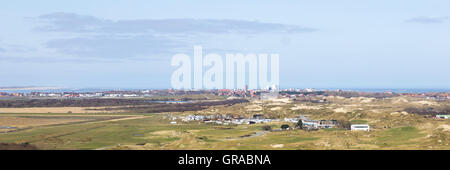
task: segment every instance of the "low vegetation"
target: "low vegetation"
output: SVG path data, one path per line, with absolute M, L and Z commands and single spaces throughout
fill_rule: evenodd
M 449 102 L 437 102 L 423 101 L 406 98 L 379 99 L 326 97 L 327 102 L 319 103 L 300 100 L 294 101 L 232 100 L 205 101 L 173 104 L 159 103 L 140 105 L 103 106 L 98 108 L 83 107 L 93 111 L 86 113 L 46 113 L 0 113 L 0 127 L 12 126 L 18 129 L 0 129 L 0 149 L 98 149 L 102 150 L 115 149 L 265 149 L 446 149 L 450 149 L 450 120 L 425 117 L 421 114 L 408 108 L 423 108 L 432 107 L 435 112 L 444 113 Z M 173 118 L 172 116 L 194 115 L 229 114 L 250 117 L 256 114 L 262 114 L 267 118 L 281 119 L 295 117 L 301 115 L 316 120 L 337 120 L 339 126 L 335 128 L 312 131 L 308 131 L 297 128 L 299 122 L 273 122 L 261 124 L 235 125 L 208 124 L 199 121 L 185 122 Z M 371 128 L 370 132 L 349 130 L 350 124 L 369 124 Z M 323 99 L 317 98 L 312 98 L 316 101 Z
M 31 145 L 28 143 L 17 144 L 13 143 L 0 143 L 0 150 L 38 150 L 37 146 Z

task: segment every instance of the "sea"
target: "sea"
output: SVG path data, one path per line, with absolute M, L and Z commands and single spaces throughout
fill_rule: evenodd
M 6 90 L 0 89 L 0 92 L 13 93 L 25 93 L 38 92 L 57 93 L 65 92 L 82 93 L 96 92 L 115 91 L 136 91 L 141 89 L 118 89 L 100 88 L 61 88 L 59 89 L 48 89 L 42 90 L 36 89 L 30 90 L 26 89 L 16 89 Z
M 342 88 L 341 90 L 347 91 L 366 92 L 382 93 L 383 92 L 402 93 L 426 93 L 445 92 L 450 92 L 450 89 L 442 89 L 424 88 L 413 88 L 409 89 L 391 88 Z M 336 89 L 320 89 L 323 90 L 338 90 Z

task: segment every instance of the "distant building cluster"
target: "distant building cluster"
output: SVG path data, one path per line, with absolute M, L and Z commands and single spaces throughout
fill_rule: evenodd
M 434 118 L 441 119 L 449 119 L 450 117 L 450 115 L 436 115 L 436 117 Z
M 394 93 L 389 91 L 383 92 L 363 92 L 336 90 L 332 91 L 316 90 L 311 88 L 303 89 L 283 89 L 279 90 L 277 86 L 260 89 L 255 89 L 251 90 L 247 88 L 241 89 L 225 89 L 203 90 L 180 90 L 172 89 L 150 90 L 134 90 L 128 91 L 114 90 L 110 91 L 88 92 L 32 92 L 22 93 L 14 92 L 10 93 L 4 92 L 0 92 L 0 97 L 42 97 L 65 98 L 123 98 L 142 97 L 165 96 L 197 95 L 202 94 L 207 94 L 219 96 L 260 99 L 265 100 L 285 98 L 296 100 L 306 100 L 312 102 L 325 103 L 327 99 L 313 99 L 316 97 L 339 96 L 348 98 L 353 97 L 363 97 L 384 98 L 400 96 L 406 96 L 434 100 L 450 100 L 450 93 L 446 92 L 413 93 Z
M 0 97 L 38 97 L 61 98 L 120 98 L 125 97 L 123 98 L 131 97 L 129 98 L 136 97 L 143 97 L 162 96 L 166 96 L 173 95 L 173 93 L 169 90 L 137 90 L 133 91 L 113 91 L 91 92 L 41 92 L 19 93 L 12 93 L 0 92 Z M 183 93 L 178 94 L 181 95 L 191 94 L 190 92 L 187 92 Z
M 311 130 L 316 129 L 322 129 L 335 128 L 337 125 L 337 120 L 302 120 L 303 129 Z
M 216 114 L 212 115 L 192 115 L 177 117 L 171 117 L 172 120 L 180 120 L 183 122 L 192 122 L 194 121 L 206 123 L 213 123 L 226 125 L 233 124 L 239 125 L 242 124 L 251 124 L 264 123 L 268 123 L 274 121 L 282 121 L 279 119 L 272 119 L 266 118 L 262 115 L 258 114 L 252 116 L 254 117 L 247 118 L 240 115 L 227 114 L 223 115 L 219 114 Z
M 300 120 L 302 123 L 301 129 L 310 130 L 329 128 L 335 128 L 338 124 L 337 120 L 311 120 L 304 116 L 299 116 L 295 118 L 273 119 L 264 117 L 264 114 L 256 114 L 251 117 L 244 117 L 239 115 L 227 114 L 224 115 L 220 114 L 215 114 L 213 115 L 190 115 L 177 117 L 175 116 L 170 116 L 171 122 L 173 124 L 177 124 L 175 121 L 180 120 L 183 122 L 194 122 L 213 123 L 223 125 L 228 125 L 233 124 L 237 125 L 246 124 L 256 124 L 274 122 L 283 122 L 297 124 Z

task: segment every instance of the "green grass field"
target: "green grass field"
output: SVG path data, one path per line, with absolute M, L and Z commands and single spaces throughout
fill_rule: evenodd
M 170 124 L 168 120 L 163 119 L 161 115 L 148 115 L 139 119 L 115 121 L 97 122 L 37 127 L 9 133 L 0 133 L 0 143 L 30 143 L 41 149 L 243 149 L 247 150 L 258 149 L 403 149 L 419 147 L 427 143 L 423 140 L 419 140 L 425 136 L 420 130 L 414 127 L 403 127 L 367 132 L 356 132 L 334 129 L 327 129 L 309 132 L 300 130 L 265 132 L 262 129 L 263 124 L 247 125 L 220 125 L 197 123 L 181 123 L 174 125 Z M 272 124 L 272 128 L 279 128 L 280 124 Z M 260 136 L 252 136 L 260 132 Z
M 385 147 L 393 146 L 406 145 L 412 145 L 417 143 L 413 140 L 420 137 L 424 137 L 425 135 L 418 130 L 417 128 L 413 127 L 400 127 L 398 128 L 390 129 L 381 133 L 379 137 L 377 137 L 377 142 L 378 142 L 380 146 Z

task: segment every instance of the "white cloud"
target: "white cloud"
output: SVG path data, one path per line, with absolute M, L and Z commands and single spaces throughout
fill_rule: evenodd
M 129 20 L 119 20 L 115 21 L 111 20 L 98 18 L 91 16 L 80 15 L 71 13 L 53 13 L 49 14 L 38 16 L 38 21 L 40 21 L 44 24 L 34 30 L 38 31 L 55 32 L 84 32 L 111 33 L 115 34 L 120 33 L 160 33 L 164 34 L 189 33 L 243 33 L 269 33 L 273 32 L 278 33 L 295 33 L 315 31 L 317 29 L 290 25 L 259 22 L 255 21 L 235 20 L 205 19 L 189 19 L 185 18 L 177 19 L 151 19 Z
M 417 17 L 407 20 L 407 22 L 422 23 L 427 24 L 442 23 L 448 20 L 450 18 L 448 17 L 433 17 L 423 16 L 419 16 L 421 17 Z
M 316 29 L 290 25 L 239 20 L 199 19 L 151 19 L 129 20 L 116 20 L 116 21 L 89 16 L 70 13 L 52 13 L 36 17 L 39 24 L 34 30 L 39 33 L 60 35 L 59 34 L 63 33 L 73 38 L 57 38 L 49 41 L 43 46 L 63 54 L 77 56 L 81 58 L 130 59 L 142 59 L 142 56 L 148 56 L 155 59 L 164 54 L 168 56 L 184 51 L 191 50 L 192 46 L 199 42 L 204 42 L 206 37 L 211 40 L 220 35 L 243 35 L 282 34 L 290 34 L 316 31 Z M 232 50 L 222 45 L 223 51 Z

